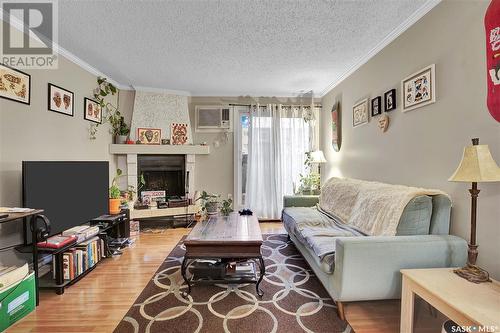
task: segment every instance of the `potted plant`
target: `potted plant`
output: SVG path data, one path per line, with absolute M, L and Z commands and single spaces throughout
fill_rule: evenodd
M 227 200 L 223 200 L 221 203 L 220 211 L 224 216 L 228 216 L 232 211 L 233 213 L 232 203 L 232 199 L 228 198 Z
M 201 207 L 202 211 L 209 215 L 217 213 L 218 209 L 219 201 L 219 196 L 220 195 L 207 193 L 206 191 L 202 191 L 201 195 L 198 198 L 197 197 L 195 201 L 201 200 Z
M 312 164 L 311 153 L 307 151 L 306 158 L 304 164 L 306 167 L 308 173 L 306 175 L 300 174 L 300 184 L 297 190 L 296 189 L 296 194 L 319 194 L 320 190 L 320 177 L 319 173 L 312 171 Z
M 127 140 L 130 130 L 128 126 L 125 122 L 123 116 L 119 116 L 119 118 L 116 122 L 110 121 L 111 124 L 114 137 L 115 143 L 120 144 L 125 144 Z
M 97 86 L 93 93 L 95 99 L 101 107 L 103 114 L 103 119 L 102 124 L 109 122 L 111 126 L 109 132 L 113 137 L 115 143 L 120 143 L 122 144 L 126 142 L 128 134 L 130 133 L 130 129 L 124 120 L 124 118 L 117 107 L 111 103 L 106 101 L 105 98 L 110 95 L 114 95 L 119 92 L 114 85 L 108 82 L 106 78 L 98 77 L 97 82 Z M 89 129 L 90 139 L 96 139 L 97 130 L 99 125 L 100 124 L 92 123 Z
M 121 192 L 118 186 L 117 185 L 117 181 L 122 175 L 122 171 L 121 169 L 117 169 L 116 174 L 112 181 L 111 187 L 109 189 L 109 214 L 113 215 L 116 214 L 120 213 L 121 209 L 120 210 L 121 198 Z

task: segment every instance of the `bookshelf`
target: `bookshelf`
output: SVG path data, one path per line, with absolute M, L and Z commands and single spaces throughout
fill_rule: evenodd
M 37 248 L 37 254 L 48 254 L 52 255 L 53 267 L 53 273 L 48 273 L 41 277 L 36 276 L 38 283 L 38 288 L 55 290 L 58 295 L 63 294 L 66 288 L 78 282 L 97 267 L 104 259 L 109 258 L 108 253 L 108 247 L 107 240 L 108 236 L 117 237 L 122 237 L 130 235 L 126 229 L 129 225 L 129 210 L 124 210 L 114 219 L 108 219 L 105 226 L 100 227 L 98 235 L 69 244 L 57 249 L 43 248 Z M 92 262 L 85 266 L 82 259 L 80 274 L 74 273 L 69 279 L 65 278 L 64 269 L 64 260 L 68 253 L 76 253 L 77 249 L 83 251 L 82 245 L 88 246 L 85 244 L 94 239 L 99 242 L 99 253 Z M 90 225 L 90 222 L 83 225 Z M 33 262 L 38 262 L 38 259 Z

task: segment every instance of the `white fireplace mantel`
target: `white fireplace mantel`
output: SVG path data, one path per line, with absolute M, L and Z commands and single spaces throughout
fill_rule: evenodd
M 122 184 L 124 188 L 128 188 L 128 186 L 133 186 L 134 190 L 138 188 L 137 184 L 138 170 L 137 165 L 138 155 L 145 155 L 149 154 L 156 155 L 185 155 L 186 157 L 185 161 L 187 178 L 188 192 L 187 194 L 189 198 L 193 197 L 193 190 L 195 187 L 194 179 L 195 165 L 195 155 L 207 155 L 210 151 L 209 146 L 205 145 L 154 145 L 122 144 L 110 144 L 109 148 L 110 154 L 118 155 L 118 168 L 126 168 L 126 184 Z
M 210 153 L 210 146 L 206 145 L 149 145 L 127 144 L 110 144 L 109 148 L 110 154 L 124 155 L 133 154 L 150 154 L 161 155 L 166 154 L 189 155 L 196 155 L 200 154 L 205 155 Z

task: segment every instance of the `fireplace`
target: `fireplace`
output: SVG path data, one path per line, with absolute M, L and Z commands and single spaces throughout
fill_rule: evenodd
M 175 199 L 183 197 L 187 193 L 186 182 L 186 155 L 137 155 L 137 175 L 144 177 L 145 184 L 139 191 L 165 191 L 166 195 L 166 199 Z

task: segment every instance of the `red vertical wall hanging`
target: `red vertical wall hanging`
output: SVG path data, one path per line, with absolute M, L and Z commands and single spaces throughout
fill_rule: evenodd
M 492 0 L 486 12 L 484 21 L 486 34 L 487 74 L 487 83 L 488 87 L 487 104 L 489 111 L 493 118 L 500 122 L 500 0 Z

